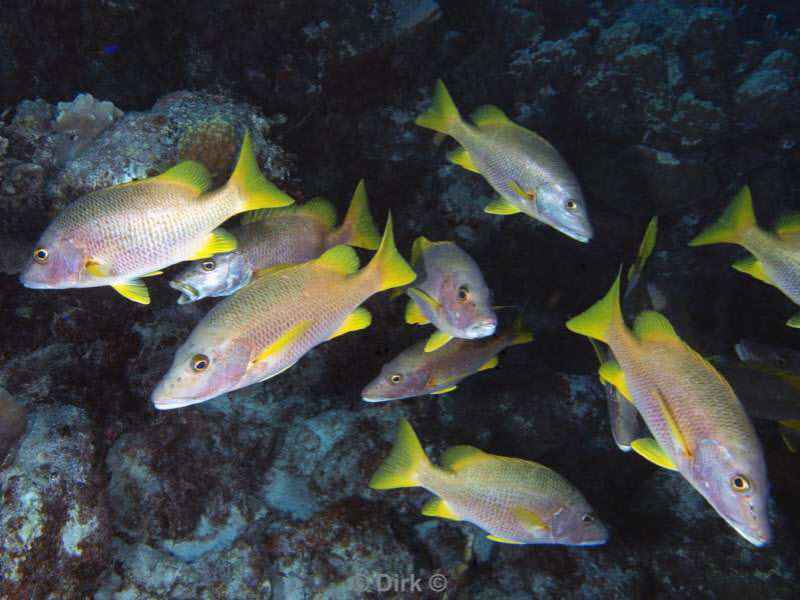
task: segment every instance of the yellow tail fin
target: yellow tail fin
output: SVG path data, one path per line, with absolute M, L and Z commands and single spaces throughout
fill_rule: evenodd
M 242 144 L 237 164 L 231 176 L 227 185 L 235 186 L 242 199 L 242 203 L 239 212 L 254 210 L 262 208 L 271 208 L 290 205 L 295 202 L 292 198 L 280 190 L 264 177 L 259 167 L 253 150 L 249 131 L 246 131 Z
M 756 223 L 749 186 L 744 186 L 723 213 L 718 220 L 689 242 L 689 246 L 698 246 L 719 243 L 737 243 L 743 233 L 757 224 Z
M 416 279 L 416 274 L 398 251 L 396 247 L 393 234 L 391 213 L 389 213 L 383 237 L 379 249 L 364 270 L 378 277 L 378 291 L 384 290 L 409 284 Z
M 570 331 L 605 342 L 612 323 L 622 321 L 622 317 L 619 298 L 621 271 L 621 266 L 616 278 L 609 292 L 600 300 L 584 312 L 572 318 L 565 324 Z
M 370 250 L 375 250 L 379 247 L 381 240 L 380 234 L 375 225 L 369 207 L 363 178 L 358 183 L 341 228 L 348 232 L 346 244 Z
M 394 445 L 389 456 L 372 476 L 369 486 L 374 489 L 391 489 L 405 487 L 418 487 L 418 475 L 420 468 L 432 467 L 413 429 L 407 420 L 402 419 L 398 427 Z
M 415 122 L 418 125 L 444 134 L 451 135 L 451 129 L 453 125 L 461 120 L 458 110 L 445 86 L 441 80 L 437 80 L 431 107 L 425 112 L 418 116 Z

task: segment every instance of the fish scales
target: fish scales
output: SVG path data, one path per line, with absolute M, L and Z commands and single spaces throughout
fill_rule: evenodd
M 754 255 L 762 264 L 765 272 L 776 285 L 780 289 L 792 300 L 797 304 L 800 304 L 800 236 L 795 235 L 783 237 L 774 235 L 757 227 L 753 227 L 743 232 L 741 241 L 742 245 Z

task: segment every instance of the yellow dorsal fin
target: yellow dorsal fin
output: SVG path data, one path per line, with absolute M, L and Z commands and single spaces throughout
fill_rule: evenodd
M 452 163 L 458 165 L 471 172 L 480 173 L 480 172 L 468 152 L 463 146 L 459 146 L 459 147 L 450 152 L 447 156 L 448 160 Z
M 496 196 L 491 202 L 484 207 L 484 212 L 491 214 L 504 216 L 514 214 L 521 212 L 519 208 L 508 200 L 500 196 Z
M 635 318 L 633 329 L 636 336 L 643 340 L 648 339 L 652 340 L 663 339 L 681 340 L 668 320 L 664 315 L 654 311 L 644 311 Z
M 521 522 L 530 528 L 538 530 L 549 530 L 549 526 L 539 517 L 531 511 L 519 506 L 516 506 L 511 509 L 512 514 Z
M 452 339 L 452 336 L 440 330 L 437 330 L 431 335 L 426 344 L 424 350 L 426 352 L 432 352 L 442 347 Z
M 350 332 L 364 329 L 370 326 L 372 322 L 372 314 L 366 309 L 361 307 L 356 309 L 348 315 L 336 330 L 332 333 L 328 339 L 332 339 L 339 336 Z
M 774 285 L 774 283 L 764 270 L 763 265 L 758 259 L 753 256 L 734 262 L 731 266 L 736 270 L 745 273 L 761 281 L 770 285 Z
M 427 316 L 422 311 L 417 302 L 413 299 L 409 299 L 406 305 L 405 316 L 405 320 L 407 324 L 425 325 L 430 322 Z
M 100 278 L 106 277 L 110 274 L 110 269 L 109 265 L 93 261 L 87 261 L 85 267 L 86 271 L 93 277 Z
M 448 448 L 441 456 L 440 461 L 441 466 L 454 471 L 458 471 L 467 465 L 480 463 L 492 459 L 490 455 L 477 448 L 467 445 L 459 445 Z
M 424 504 L 420 513 L 426 516 L 437 517 L 458 521 L 463 520 L 463 518 L 453 511 L 446 501 L 438 497 L 433 497 Z
M 438 395 L 445 394 L 453 391 L 458 388 L 456 387 L 458 386 L 454 385 L 442 389 L 430 392 L 431 394 Z
M 301 213 L 312 215 L 318 218 L 323 222 L 331 229 L 336 226 L 337 218 L 336 210 L 330 201 L 323 197 L 315 197 L 307 202 L 297 206 L 297 211 Z
M 257 279 L 274 274 L 289 268 L 298 266 L 304 263 L 288 263 L 286 264 L 275 265 L 268 267 L 264 268 L 253 272 L 251 276 L 251 281 L 255 281 Z
M 522 545 L 524 543 L 508 539 L 493 535 L 494 534 L 490 534 L 485 537 L 494 542 L 501 543 L 518 545 Z
M 498 365 L 499 360 L 497 356 L 494 356 L 476 370 L 476 372 L 487 370 L 494 368 Z
M 677 468 L 672 460 L 652 437 L 646 437 L 637 439 L 632 441 L 630 447 L 637 453 L 649 461 L 661 467 L 672 470 L 677 470 Z
M 616 323 L 623 324 L 619 298 L 621 267 L 609 291 L 604 297 L 582 313 L 567 321 L 566 326 L 570 331 L 605 342 L 610 328 Z
M 150 298 L 148 290 L 144 282 L 139 279 L 135 279 L 124 283 L 112 284 L 111 287 L 124 297 L 134 302 L 146 305 L 150 303 Z
M 351 247 L 344 245 L 338 245 L 328 250 L 313 262 L 318 265 L 327 268 L 333 269 L 343 274 L 350 274 L 356 272 L 359 267 L 359 260 L 357 254 Z
M 373 489 L 390 489 L 404 487 L 415 487 L 419 485 L 418 474 L 420 470 L 432 467 L 413 429 L 407 420 L 402 419 L 398 427 L 394 445 L 388 457 L 373 475 L 368 485 Z
M 167 183 L 180 185 L 189 188 L 194 194 L 198 196 L 210 189 L 212 182 L 212 178 L 206 167 L 199 163 L 194 161 L 183 161 L 159 175 L 148 180 L 142 181 L 156 181 Z
M 189 257 L 185 260 L 197 260 L 209 257 L 215 254 L 225 253 L 234 251 L 237 247 L 237 242 L 235 237 L 224 229 L 218 228 L 209 233 L 201 246 Z
M 364 180 L 362 178 L 357 185 L 343 222 L 342 227 L 349 230 L 347 242 L 350 245 L 370 250 L 375 250 L 380 246 L 381 236 L 374 222 L 369 206 Z
M 493 105 L 484 105 L 477 108 L 470 116 L 470 118 L 477 127 L 488 125 L 496 125 L 513 124 L 501 109 Z
M 262 362 L 278 354 L 294 343 L 313 326 L 313 320 L 304 320 L 291 327 L 277 339 L 270 344 L 251 361 L 257 363 Z
M 601 381 L 609 383 L 615 387 L 623 396 L 629 402 L 634 403 L 626 381 L 625 376 L 619 364 L 616 360 L 609 360 L 602 363 L 599 369 L 599 376 Z
M 791 213 L 793 214 L 788 214 L 781 217 L 776 221 L 774 228 L 775 233 L 780 236 L 790 236 L 800 234 L 800 213 Z
M 424 236 L 418 236 L 415 240 L 412 246 L 411 259 L 411 264 L 412 268 L 416 268 L 423 254 L 433 243 Z
M 286 206 L 293 204 L 294 200 L 265 178 L 259 167 L 252 145 L 250 134 L 246 130 L 242 143 L 237 163 L 227 185 L 236 186 L 242 198 L 243 204 L 240 208 L 240 212 L 259 209 Z

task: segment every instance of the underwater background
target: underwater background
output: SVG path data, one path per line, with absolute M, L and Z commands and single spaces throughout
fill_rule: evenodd
M 683 478 L 616 448 L 592 346 L 563 325 L 606 293 L 620 264 L 632 263 L 648 220 L 659 215 L 658 239 L 644 275 L 664 299 L 664 310 L 683 339 L 705 357 L 734 357 L 740 338 L 800 351 L 798 332 L 784 325 L 797 307 L 779 291 L 729 267 L 744 252 L 730 245 L 691 249 L 686 244 L 720 214 L 743 184 L 750 185 L 759 224 L 800 208 L 800 4 L 794 2 L 572 1 L 568 0 L 171 2 L 75 1 L 3 1 L 0 16 L 0 383 L 0 459 L 0 598 L 277 598 L 430 597 L 467 598 L 794 598 L 800 577 L 800 457 L 785 445 L 775 421 L 753 419 L 767 462 L 773 542 L 759 549 L 736 534 Z M 391 208 L 398 247 L 407 257 L 415 237 L 454 241 L 478 262 L 497 304 L 521 307 L 535 340 L 502 353 L 498 367 L 472 376 L 451 393 L 368 405 L 360 393 L 387 361 L 426 334 L 403 322 L 403 302 L 384 293 L 368 300 L 372 326 L 320 345 L 279 377 L 194 406 L 161 412 L 149 397 L 182 342 L 217 299 L 179 306 L 168 281 L 181 267 L 149 280 L 150 305 L 129 303 L 107 287 L 44 291 L 22 288 L 17 275 L 37 239 L 59 210 L 86 192 L 165 171 L 185 152 L 219 158 L 223 171 L 247 127 L 265 175 L 296 200 L 327 196 L 343 216 L 358 180 L 364 179 L 379 229 Z M 470 523 L 427 518 L 419 510 L 431 494 L 421 489 L 377 491 L 366 485 L 389 451 L 399 419 L 408 418 L 432 458 L 456 443 L 543 463 L 577 485 L 609 530 L 609 542 L 597 547 L 496 545 Z M 522 215 L 500 217 L 482 212 L 493 192 L 482 178 L 448 162 L 431 132 L 414 125 L 440 77 L 464 113 L 489 102 L 551 142 L 573 168 L 586 196 L 595 237 L 585 245 Z M 234 125 L 238 136 L 185 137 L 186 131 L 216 117 Z M 399 578 L 421 577 L 422 589 L 400 590 Z M 425 588 L 433 573 L 445 576 L 446 590 Z

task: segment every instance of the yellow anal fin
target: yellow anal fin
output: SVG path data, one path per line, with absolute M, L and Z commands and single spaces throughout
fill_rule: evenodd
M 661 467 L 674 471 L 678 470 L 674 463 L 652 436 L 633 440 L 629 446 L 637 453 L 649 461 Z
M 735 270 L 749 275 L 767 284 L 774 285 L 774 283 L 764 270 L 763 265 L 756 257 L 752 256 L 735 262 L 731 265 Z
M 476 372 L 487 370 L 494 368 L 498 365 L 499 361 L 498 357 L 494 356 L 476 370 Z
M 502 538 L 491 534 L 486 536 L 486 538 L 494 542 L 500 543 L 520 545 L 524 543 L 508 539 Z
M 204 241 L 201 247 L 196 250 L 193 254 L 185 260 L 198 260 L 212 256 L 216 254 L 231 252 L 237 249 L 237 242 L 235 236 L 223 229 L 219 228 L 212 231 Z
M 276 340 L 269 345 L 251 361 L 257 363 L 262 362 L 284 350 L 297 340 L 311 328 L 313 321 L 309 320 L 305 320 L 291 327 Z
M 609 383 L 615 387 L 623 396 L 629 402 L 633 403 L 633 399 L 627 384 L 624 373 L 616 360 L 610 360 L 601 364 L 599 371 L 599 376 L 602 382 Z
M 423 325 L 429 323 L 430 321 L 426 315 L 422 311 L 420 307 L 414 299 L 409 299 L 405 311 L 405 320 L 407 324 Z
M 535 530 L 544 531 L 549 530 L 549 526 L 539 517 L 534 513 L 522 507 L 517 506 L 511 509 L 512 514 L 522 523 L 528 528 Z
M 144 282 L 138 279 L 123 283 L 112 284 L 112 288 L 125 298 L 134 302 L 146 305 L 150 303 L 150 298 L 148 290 Z
M 485 213 L 497 215 L 510 215 L 522 212 L 519 208 L 503 197 L 495 197 L 484 209 Z
M 800 233 L 800 213 L 793 213 L 780 217 L 775 224 L 775 233 L 779 236 L 783 237 L 788 236 L 792 236 Z
M 86 271 L 93 277 L 100 278 L 107 277 L 110 273 L 110 267 L 107 265 L 92 261 L 87 261 L 85 265 Z
M 438 497 L 433 497 L 424 504 L 420 513 L 426 516 L 437 517 L 458 521 L 464 520 L 463 518 L 453 511 L 446 501 Z
M 331 335 L 328 339 L 332 339 L 346 333 L 359 330 L 364 329 L 370 326 L 372 322 L 372 315 L 366 308 L 357 308 L 356 310 L 349 314 L 335 331 Z
M 452 339 L 452 336 L 439 330 L 438 330 L 432 334 L 428 340 L 424 348 L 425 353 L 432 352 L 442 347 Z
M 480 172 L 466 149 L 460 146 L 448 154 L 448 160 L 452 163 L 458 165 L 471 172 L 480 173 Z
M 793 316 L 787 321 L 786 325 L 793 328 L 800 328 L 800 313 L 798 313 Z
M 490 455 L 477 448 L 467 445 L 459 445 L 448 448 L 441 456 L 439 461 L 443 467 L 456 472 L 465 466 L 484 462 L 491 459 Z
M 442 394 L 448 393 L 455 390 L 458 386 L 454 385 L 443 389 L 431 392 L 431 394 L 439 395 Z

